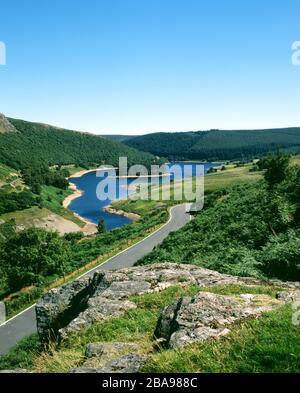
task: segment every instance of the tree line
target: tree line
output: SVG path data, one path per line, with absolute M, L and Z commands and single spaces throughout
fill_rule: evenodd
M 290 128 L 287 129 L 253 130 L 231 131 L 213 130 L 207 131 L 187 132 L 165 133 L 156 133 L 125 139 L 124 143 L 137 149 L 148 152 L 158 156 L 166 157 L 170 160 L 226 160 L 247 159 L 264 155 L 279 148 L 289 150 L 295 153 L 300 151 L 300 128 Z

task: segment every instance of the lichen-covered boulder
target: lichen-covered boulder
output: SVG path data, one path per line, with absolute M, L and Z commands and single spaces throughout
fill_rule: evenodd
M 174 303 L 164 308 L 159 318 L 154 334 L 155 338 L 159 340 L 161 344 L 172 348 L 182 347 L 195 342 L 203 341 L 209 338 L 223 336 L 229 332 L 228 328 L 232 323 L 250 316 L 256 316 L 265 311 L 268 311 L 281 305 L 282 301 L 272 298 L 267 295 L 255 295 L 247 294 L 236 296 L 227 296 L 219 295 L 207 292 L 201 292 L 193 297 L 185 297 L 178 300 Z
M 155 264 L 122 269 L 115 271 L 98 271 L 92 277 L 82 278 L 71 283 L 66 284 L 59 288 L 53 289 L 43 296 L 36 306 L 37 326 L 39 335 L 43 340 L 52 335 L 59 338 L 65 337 L 72 333 L 89 326 L 95 322 L 99 322 L 118 317 L 136 306 L 134 302 L 128 298 L 133 295 L 141 295 L 147 293 L 160 292 L 171 286 L 187 286 L 194 285 L 202 288 L 217 285 L 239 284 L 251 286 L 256 285 L 280 286 L 294 292 L 300 289 L 300 283 L 284 283 L 277 280 L 266 282 L 251 278 L 237 277 L 220 273 L 194 265 L 169 263 Z

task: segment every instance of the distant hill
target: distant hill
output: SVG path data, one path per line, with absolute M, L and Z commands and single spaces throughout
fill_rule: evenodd
M 125 139 L 124 143 L 131 147 L 159 156 L 163 156 L 172 159 L 181 159 L 222 160 L 248 158 L 262 155 L 279 148 L 294 152 L 300 152 L 300 128 L 286 128 L 284 129 L 248 130 L 227 131 L 221 130 L 216 130 L 192 132 L 156 133 Z
M 156 161 L 155 157 L 151 154 L 138 151 L 119 142 L 104 138 L 96 135 L 68 130 L 55 127 L 48 125 L 7 118 L 1 115 L 0 122 L 0 126 L 5 131 L 0 133 L 0 162 L 16 169 L 20 169 L 42 164 L 50 165 L 59 164 L 75 164 L 85 167 L 103 164 L 117 165 L 119 156 L 127 156 L 129 165 L 138 163 L 149 166 Z
M 109 135 L 101 135 L 105 138 L 118 141 L 121 142 L 123 142 L 128 139 L 132 138 L 132 135 L 113 134 Z

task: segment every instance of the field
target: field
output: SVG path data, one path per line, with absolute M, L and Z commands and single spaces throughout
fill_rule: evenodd
M 262 178 L 262 172 L 251 172 L 252 164 L 248 164 L 241 167 L 237 167 L 234 165 L 227 165 L 225 170 L 205 175 L 204 182 L 204 189 L 206 194 L 237 184 L 252 182 L 254 182 Z M 171 201 L 162 201 L 144 200 L 140 198 L 136 200 L 131 199 L 114 202 L 114 207 L 125 211 L 132 212 L 142 215 L 146 213 L 150 209 L 159 208 L 163 205 L 172 205 L 176 203 L 176 201 L 172 200 L 175 191 L 181 188 L 181 184 L 177 186 L 175 182 L 171 187 Z M 190 181 L 194 183 L 194 180 Z M 160 187 L 160 193 L 162 188 Z

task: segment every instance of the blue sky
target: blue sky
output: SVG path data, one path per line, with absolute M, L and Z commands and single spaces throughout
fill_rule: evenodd
M 0 41 L 5 42 L 7 49 L 7 66 L 0 66 L 0 111 L 8 116 L 47 123 L 68 128 L 99 133 L 120 133 L 139 134 L 148 132 L 193 130 L 217 128 L 228 129 L 300 126 L 300 68 L 291 64 L 291 44 L 300 39 L 300 2 L 296 0 L 209 0 L 42 0 L 2 0 L 0 7 Z

